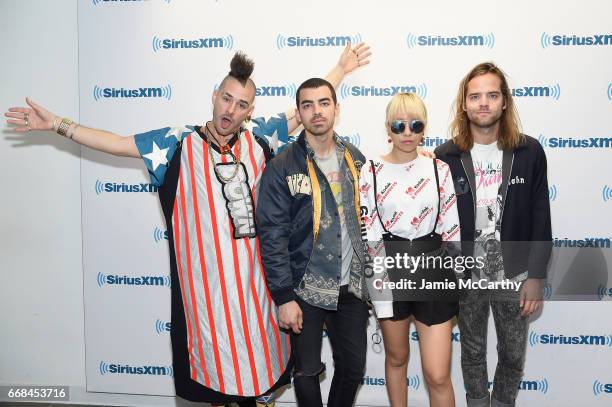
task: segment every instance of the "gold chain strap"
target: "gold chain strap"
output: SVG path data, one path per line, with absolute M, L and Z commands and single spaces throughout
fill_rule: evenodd
M 217 168 L 217 164 L 214 159 L 214 152 L 211 141 L 210 137 L 211 135 L 208 129 L 208 123 L 206 123 L 205 128 L 205 133 L 207 141 L 210 161 L 217 176 L 223 183 L 227 183 L 233 179 L 237 175 L 240 163 L 240 134 L 238 137 L 237 144 L 237 154 L 235 155 L 231 153 L 231 147 L 229 150 L 231 155 L 234 157 L 235 167 L 232 175 L 228 177 L 224 177 Z

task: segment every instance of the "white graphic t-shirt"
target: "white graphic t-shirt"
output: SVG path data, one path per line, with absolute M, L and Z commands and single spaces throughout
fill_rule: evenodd
M 475 269 L 472 275 L 472 280 L 486 279 L 490 281 L 500 281 L 505 279 L 501 249 L 500 228 L 495 226 L 497 222 L 501 223 L 502 208 L 501 204 L 502 198 L 500 187 L 502 182 L 502 167 L 503 151 L 499 149 L 496 142 L 489 144 L 481 144 L 475 143 L 471 153 L 475 172 L 476 206 L 475 249 L 475 256 L 483 256 L 485 265 L 482 269 Z M 521 281 L 526 276 L 520 275 L 512 280 Z
M 436 184 L 436 180 L 432 159 L 419 155 L 415 160 L 402 164 L 395 164 L 379 159 L 372 160 L 373 168 L 369 161 L 361 168 L 360 185 L 360 192 L 363 228 L 365 228 L 365 239 L 373 245 L 367 249 L 372 257 L 384 256 L 383 236 L 385 229 L 391 233 L 406 239 L 415 239 L 429 234 L 433 231 L 440 234 L 443 242 L 461 242 L 460 227 L 457 206 L 457 199 L 449 166 L 440 160 L 435 161 L 439 178 L 439 190 Z M 378 318 L 393 317 L 393 308 L 390 291 L 384 293 L 380 289 L 375 295 L 373 286 L 369 282 L 368 287 L 373 298 L 373 304 Z M 386 279 L 383 272 L 375 272 L 372 278 Z M 376 193 L 374 189 L 374 178 L 376 182 Z

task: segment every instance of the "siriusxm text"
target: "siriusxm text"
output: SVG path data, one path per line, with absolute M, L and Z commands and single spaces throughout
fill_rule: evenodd
M 484 36 L 480 35 L 465 35 L 452 37 L 432 36 L 421 35 L 417 37 L 417 44 L 420 46 L 481 46 L 485 45 L 485 40 Z
M 151 184 L 145 183 L 136 184 L 114 183 L 108 182 L 103 185 L 104 192 L 126 192 L 130 193 L 145 192 L 157 192 L 158 189 L 159 188 Z
M 608 341 L 606 337 L 602 335 L 587 335 L 571 336 L 548 334 L 538 335 L 538 341 L 537 343 L 545 345 L 547 344 L 556 345 L 596 345 L 607 346 Z
M 570 35 L 572 36 L 564 35 L 556 35 L 552 36 L 551 40 L 551 44 L 555 46 L 579 46 L 602 45 L 612 45 L 612 34 L 608 34 L 606 35 L 602 34 L 600 35 L 584 36 Z
M 112 285 L 131 285 L 158 286 L 164 286 L 166 282 L 164 277 L 158 276 L 147 276 L 133 277 L 113 275 L 109 275 L 105 277 L 104 283 Z

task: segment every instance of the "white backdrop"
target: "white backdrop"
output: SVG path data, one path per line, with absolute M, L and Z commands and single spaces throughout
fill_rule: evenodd
M 508 74 L 526 133 L 541 139 L 548 156 L 554 238 L 576 240 L 603 238 L 607 243 L 602 251 L 610 258 L 612 183 L 610 169 L 612 90 L 612 36 L 609 25 L 610 5 L 593 0 L 562 7 L 554 1 L 529 2 L 519 1 L 483 9 L 483 3 L 442 1 L 436 3 L 345 1 L 281 2 L 156 0 L 134 1 L 83 0 L 78 2 L 78 73 L 80 121 L 89 126 L 102 128 L 126 135 L 163 126 L 202 123 L 211 114 L 210 93 L 224 75 L 234 51 L 243 50 L 257 61 L 254 79 L 259 88 L 256 114 L 267 115 L 293 107 L 295 89 L 305 78 L 324 75 L 336 61 L 343 37 L 365 40 L 375 53 L 369 66 L 347 77 L 340 89 L 341 116 L 336 130 L 368 154 L 380 154 L 386 147 L 383 123 L 385 106 L 394 87 L 407 87 L 423 96 L 429 110 L 429 148 L 446 140 L 451 104 L 462 76 L 476 63 L 494 59 Z M 114 158 L 83 148 L 81 177 L 87 390 L 117 393 L 172 395 L 168 326 L 169 316 L 168 257 L 165 229 L 156 195 L 151 192 L 143 165 L 138 160 Z M 609 302 L 550 303 L 532 324 L 526 371 L 519 395 L 519 405 L 608 405 L 612 396 L 611 356 L 612 338 Z M 357 405 L 388 405 L 384 383 L 383 357 L 370 341 L 366 374 Z M 411 406 L 428 404 L 418 356 L 418 342 L 413 340 L 408 382 Z M 460 373 L 458 331 L 454 328 L 453 379 L 459 405 L 464 405 L 463 384 Z M 155 367 L 158 374 L 115 374 L 116 366 Z M 550 337 L 580 337 L 596 338 L 588 344 L 548 344 Z M 107 97 L 114 89 L 136 89 L 149 97 Z M 203 48 L 164 48 L 171 40 L 197 41 Z M 557 147 L 567 140 L 589 140 L 593 137 L 595 147 Z M 491 329 L 489 367 L 491 381 L 495 362 L 495 339 Z M 322 46 L 292 46 L 301 39 L 322 38 Z M 331 355 L 325 348 L 329 376 L 321 386 L 326 394 L 332 370 Z M 441 46 L 429 44 L 469 41 L 476 45 Z M 596 42 L 584 45 L 562 45 L 563 35 L 573 43 Z M 290 387 L 280 400 L 294 400 Z M 71 112 L 58 104 L 52 108 L 59 113 Z M 367 90 L 386 96 L 362 96 Z M 609 300 L 608 291 L 602 291 L 602 300 Z M 369 335 L 376 327 L 371 319 Z
M 602 195 L 607 179 L 611 103 L 607 94 L 610 77 L 612 34 L 606 31 L 605 7 L 598 13 L 596 1 L 571 10 L 560 10 L 554 3 L 529 4 L 521 2 L 491 10 L 479 10 L 445 1 L 430 5 L 400 2 L 375 5 L 371 2 L 300 2 L 270 1 L 263 4 L 243 1 L 197 2 L 152 0 L 143 2 L 91 2 L 79 6 L 79 49 L 81 122 L 129 134 L 163 126 L 202 122 L 210 116 L 210 92 L 228 69 L 228 62 L 235 49 L 245 50 L 257 63 L 254 79 L 259 88 L 255 114 L 271 114 L 292 106 L 296 87 L 307 77 L 324 75 L 335 62 L 346 37 L 370 43 L 374 54 L 371 65 L 348 77 L 338 90 L 343 113 L 336 130 L 371 155 L 384 152 L 384 107 L 397 86 L 414 91 L 423 97 L 430 109 L 429 146 L 434 147 L 445 139 L 450 107 L 460 78 L 477 62 L 493 59 L 508 72 L 526 132 L 540 138 L 548 151 L 555 238 L 610 237 L 609 205 Z M 137 375 L 113 374 L 108 366 L 170 366 L 167 329 L 159 329 L 169 318 L 168 288 L 163 285 L 107 284 L 108 275 L 135 277 L 148 276 L 168 277 L 168 265 L 163 222 L 154 192 L 108 192 L 114 185 L 147 183 L 141 163 L 110 158 L 86 150 L 83 162 L 83 212 L 88 390 L 164 394 L 172 394 L 171 369 L 159 369 L 167 375 Z M 523 404 L 570 403 L 608 404 L 596 389 L 611 381 L 609 365 L 595 362 L 610 356 L 612 332 L 598 317 L 569 319 L 595 309 L 591 303 L 549 303 L 543 315 L 532 324 L 532 335 L 605 335 L 604 345 L 531 345 L 520 400 Z M 370 347 L 365 380 L 357 404 L 387 405 L 382 354 Z M 427 399 L 415 340 L 408 380 L 412 402 L 425 405 Z M 604 148 L 557 148 L 559 138 L 582 139 L 592 137 L 606 138 Z M 601 36 L 605 45 L 579 46 L 556 45 L 560 36 Z M 459 365 L 459 343 L 454 341 L 453 376 L 458 400 L 463 401 L 463 388 Z M 578 210 L 571 197 L 584 196 L 591 210 Z M 491 329 L 489 369 L 493 375 L 495 340 Z M 125 97 L 124 89 L 135 89 L 149 97 Z M 576 174 L 579 167 L 592 173 L 588 182 Z M 331 377 L 332 365 L 328 346 L 324 351 Z M 281 400 L 293 400 L 292 391 L 285 391 Z M 329 378 L 321 384 L 325 393 L 330 383 Z M 122 335 L 105 335 L 109 329 Z M 370 333 L 376 328 L 371 320 Z

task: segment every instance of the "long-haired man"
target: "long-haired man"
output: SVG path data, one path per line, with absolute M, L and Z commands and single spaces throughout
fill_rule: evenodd
M 436 156 L 450 165 L 454 180 L 461 229 L 463 255 L 480 257 L 482 267 L 472 269 L 468 277 L 473 284 L 463 293 L 459 310 L 459 326 L 461 333 L 461 362 L 468 406 L 513 406 L 523 372 L 529 316 L 539 309 L 541 281 L 546 277 L 546 267 L 550 256 L 551 226 L 545 153 L 541 145 L 533 138 L 521 133 L 519 119 L 505 75 L 495 64 L 486 62 L 475 66 L 461 82 L 456 99 L 455 116 L 451 126 L 452 139 L 435 149 Z M 487 325 L 490 308 L 493 314 L 498 341 L 498 361 L 491 395 L 489 394 L 486 358 Z M 499 287 L 492 289 L 480 289 L 486 287 Z

